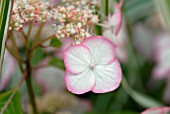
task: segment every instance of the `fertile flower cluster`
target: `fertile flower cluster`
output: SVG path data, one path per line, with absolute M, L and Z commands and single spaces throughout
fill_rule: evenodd
M 13 30 L 20 31 L 22 28 L 24 23 L 31 22 L 29 21 L 39 22 L 37 21 L 45 22 L 52 17 L 51 12 L 50 14 L 49 2 L 36 0 L 37 1 L 29 0 L 15 0 L 14 2 L 14 6 L 12 12 L 12 16 L 11 18 L 9 30 L 15 29 Z
M 89 2 L 89 0 L 76 1 L 64 0 L 63 3 L 65 5 L 59 6 L 55 8 L 50 7 L 49 2 L 44 0 L 43 1 L 39 0 L 23 0 L 25 1 L 19 0 L 15 0 L 13 9 L 12 14 L 12 16 L 9 29 L 12 30 L 20 31 L 22 28 L 24 23 L 31 22 L 45 22 L 48 20 L 52 19 L 56 21 L 53 25 L 56 32 L 56 37 L 59 39 L 67 37 L 70 37 L 74 39 L 76 44 L 78 44 L 82 42 L 85 38 L 91 36 L 92 34 L 92 28 L 90 31 L 89 29 L 94 23 L 98 23 L 99 19 L 98 20 L 98 16 L 96 13 L 95 6 L 97 2 L 96 0 Z
M 76 3 L 72 2 L 74 3 L 69 3 L 64 6 L 58 6 L 55 10 L 54 8 L 54 13 L 53 17 L 58 23 L 52 25 L 55 27 L 56 32 L 56 36 L 58 39 L 68 37 L 70 37 L 74 39 L 76 44 L 78 44 L 82 42 L 85 38 L 91 36 L 91 34 L 89 30 L 88 31 L 88 26 L 92 26 L 94 23 L 98 23 L 99 19 L 98 20 L 98 15 L 95 14 L 95 7 L 93 6 L 82 5 L 81 2 Z
M 69 3 L 67 2 L 71 3 L 69 2 L 74 2 L 74 4 L 79 4 L 83 5 L 87 4 L 92 5 L 99 5 L 99 0 L 83 0 L 79 1 L 67 0 L 62 0 L 63 4 L 65 2 Z

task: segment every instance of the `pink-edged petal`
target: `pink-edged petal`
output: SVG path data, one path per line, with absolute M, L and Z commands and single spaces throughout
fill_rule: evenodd
M 154 107 L 156 108 L 151 108 L 146 110 L 139 114 L 168 114 L 170 111 L 170 107 Z
M 93 71 L 89 69 L 87 69 L 83 72 L 78 74 L 75 74 L 68 72 L 66 69 L 65 74 L 65 80 L 67 88 L 67 89 L 73 93 L 78 94 L 82 94 L 92 90 L 94 88 L 95 84 L 95 77 Z
M 119 87 L 120 83 L 122 79 L 122 73 L 120 65 L 118 61 L 119 60 L 114 59 L 116 60 L 111 61 L 113 62 L 107 65 L 99 65 L 95 66 L 94 72 L 96 79 L 96 84 L 93 90 L 91 90 L 95 93 L 103 93 L 107 92 L 112 91 Z
M 115 46 L 111 41 L 104 37 L 100 36 L 92 36 L 86 39 L 85 40 L 82 44 L 88 47 L 91 53 L 92 59 L 93 60 L 91 60 L 93 64 L 107 64 L 111 62 L 115 57 Z
M 113 26 L 116 26 L 120 24 L 122 20 L 121 8 L 119 4 L 117 2 L 115 5 L 115 12 L 111 17 L 109 14 L 109 18 L 107 19 L 109 19 L 109 23 Z
M 108 17 L 108 20 L 111 25 L 116 27 L 115 30 L 115 32 L 114 32 L 116 36 L 118 34 L 122 25 L 122 19 L 121 6 L 120 5 L 116 3 L 115 6 L 115 13 L 111 16 Z
M 107 38 L 113 42 L 115 42 L 116 37 L 112 32 L 112 30 L 108 29 L 103 32 L 103 36 Z
M 79 73 L 87 69 L 90 64 L 90 59 L 91 57 L 89 49 L 86 46 L 82 45 L 73 45 L 75 46 L 71 46 L 66 49 L 64 53 L 64 62 L 67 70 L 72 73 Z

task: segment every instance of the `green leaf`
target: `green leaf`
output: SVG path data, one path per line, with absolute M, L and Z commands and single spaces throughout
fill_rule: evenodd
M 41 48 L 37 48 L 34 52 L 33 58 L 31 62 L 32 62 L 33 65 L 37 65 L 44 57 L 43 49 Z
M 9 91 L 0 95 L 0 114 L 23 114 L 21 106 L 20 97 L 20 96 L 19 92 L 17 88 L 14 88 Z
M 5 44 L 7 36 L 9 22 L 10 14 L 12 7 L 12 0 L 1 0 L 0 3 L 0 77 L 1 75 L 2 65 L 4 53 L 5 48 Z
M 123 76 L 122 85 L 123 87 L 127 93 L 128 94 L 130 95 L 132 99 L 145 108 L 150 108 L 160 106 L 164 105 L 163 104 L 157 101 L 150 96 L 146 95 L 142 93 L 140 93 L 132 89 L 128 84 L 125 78 Z
M 50 46 L 58 48 L 61 47 L 62 43 L 56 38 L 55 37 L 51 39 Z
M 170 1 L 168 0 L 155 0 L 155 4 L 157 8 L 158 12 L 161 17 L 161 18 L 163 21 L 163 25 L 166 29 L 170 30 L 170 21 L 169 23 L 170 17 L 170 13 L 169 15 L 170 7 Z
M 64 63 L 63 60 L 62 60 L 58 58 L 54 57 L 50 59 L 49 64 L 51 66 L 53 66 L 61 69 L 65 69 Z
M 111 92 L 106 93 L 97 95 L 97 97 L 95 101 L 94 107 L 95 111 L 99 111 L 99 112 L 103 113 L 107 110 L 109 102 L 110 103 L 111 102 L 113 101 L 111 101 L 114 94 Z

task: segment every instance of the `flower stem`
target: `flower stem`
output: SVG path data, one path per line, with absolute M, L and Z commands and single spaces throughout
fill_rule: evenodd
M 33 89 L 31 75 L 31 66 L 29 58 L 26 63 L 26 68 L 28 72 L 27 71 L 26 83 L 29 96 L 29 99 L 32 107 L 33 113 L 34 114 L 38 114 L 38 113 L 35 100 L 35 95 Z
M 31 20 L 29 27 L 27 34 L 28 39 L 30 36 L 30 35 L 32 28 L 33 22 Z
M 22 29 L 21 32 L 22 36 L 23 35 L 25 42 L 26 50 L 26 54 L 28 54 L 29 44 L 29 40 L 24 31 Z
M 25 37 L 26 51 L 26 57 L 27 55 L 26 64 L 26 69 L 27 73 L 26 80 L 26 84 L 28 92 L 29 98 L 32 108 L 33 114 L 38 114 L 38 110 L 37 109 L 35 100 L 35 96 L 32 84 L 32 75 L 31 77 L 32 72 L 31 67 L 32 69 L 31 64 L 31 56 L 30 56 L 32 52 L 30 50 L 29 43 L 29 39 L 27 35 L 26 37 L 26 33 L 25 35 L 24 31 L 22 31 L 23 36 Z M 31 26 L 32 26 L 31 24 L 28 32 L 28 36 L 30 34 L 29 31 L 31 31 Z
M 42 22 L 40 25 L 35 37 L 33 41 L 33 46 L 35 46 L 40 38 L 41 32 L 43 28 L 43 27 L 45 24 L 45 22 Z
M 45 42 L 53 38 L 55 36 L 53 35 L 50 36 L 44 39 L 38 43 L 34 46 L 32 47 L 31 51 L 33 51 L 34 50 L 40 46 Z
M 109 0 L 105 0 L 105 15 L 108 16 L 109 12 Z

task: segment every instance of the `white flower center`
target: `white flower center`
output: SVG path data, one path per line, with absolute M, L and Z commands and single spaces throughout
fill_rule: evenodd
M 91 64 L 90 67 L 91 70 L 94 70 L 95 66 L 94 64 Z

